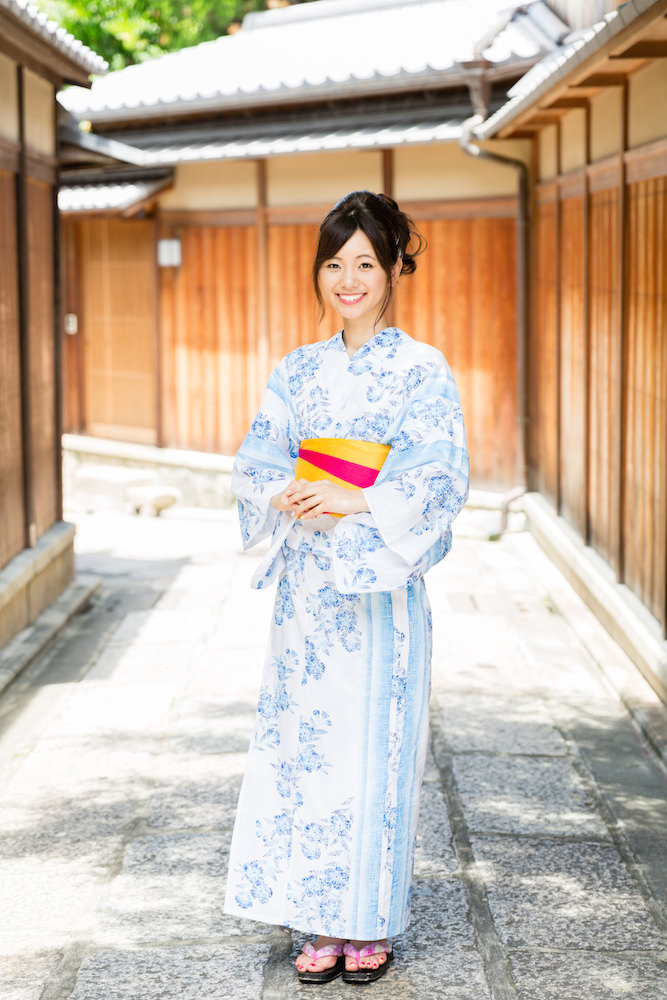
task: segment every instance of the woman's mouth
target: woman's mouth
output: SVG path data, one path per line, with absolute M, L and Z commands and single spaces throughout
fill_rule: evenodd
M 342 303 L 346 305 L 350 305 L 354 304 L 358 302 L 363 298 L 365 293 L 346 294 L 338 293 L 338 297 Z

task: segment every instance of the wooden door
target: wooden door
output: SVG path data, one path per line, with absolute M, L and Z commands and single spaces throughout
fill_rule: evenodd
M 81 324 L 84 346 L 84 381 L 86 429 L 96 436 L 146 443 L 156 443 L 156 255 L 154 225 L 150 220 L 98 219 L 81 223 Z

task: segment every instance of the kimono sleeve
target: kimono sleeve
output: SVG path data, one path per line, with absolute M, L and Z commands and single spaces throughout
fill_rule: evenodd
M 289 407 L 283 377 L 279 366 L 272 374 L 259 411 L 235 459 L 232 478 L 232 490 L 237 499 L 242 538 L 244 548 L 250 547 L 273 533 L 279 518 L 279 512 L 271 506 L 270 499 L 292 480 L 296 457 L 295 445 L 290 435 Z
M 370 513 L 343 518 L 335 533 L 334 558 L 337 584 L 343 592 L 355 592 L 399 589 L 410 584 L 446 555 L 451 545 L 451 524 L 467 500 L 469 476 L 468 450 L 460 402 L 452 374 L 443 358 L 406 404 L 391 450 L 375 484 L 364 490 Z

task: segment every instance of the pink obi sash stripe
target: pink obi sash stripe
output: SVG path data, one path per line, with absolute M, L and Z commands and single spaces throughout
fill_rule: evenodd
M 295 471 L 295 479 L 303 478 L 312 481 L 319 479 L 326 479 L 349 488 L 363 488 L 373 485 L 390 449 L 390 445 L 347 439 L 332 439 L 322 438 L 305 440 L 300 445 Z

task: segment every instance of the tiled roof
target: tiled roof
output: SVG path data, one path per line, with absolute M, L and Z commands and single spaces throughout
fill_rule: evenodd
M 36 7 L 25 0 L 0 0 L 0 8 L 12 15 L 18 21 L 56 49 L 75 62 L 89 73 L 102 74 L 107 70 L 107 63 L 90 49 L 53 21 Z
M 79 117 L 97 121 L 150 117 L 159 113 L 212 110 L 299 100 L 386 92 L 401 88 L 443 86 L 450 82 L 464 82 L 466 65 L 474 59 L 474 48 L 479 36 L 509 10 L 516 14 L 484 53 L 491 75 L 515 76 L 553 49 L 558 40 L 544 26 L 546 5 L 540 0 L 522 4 L 505 0 L 323 0 L 247 16 L 242 31 L 113 73 L 95 82 L 91 91 L 73 87 L 60 96 L 63 105 Z M 551 24 L 563 25 L 551 14 Z
M 192 161 L 265 157 L 299 153 L 353 149 L 366 149 L 443 141 L 457 141 L 461 133 L 461 121 L 435 123 L 431 121 L 418 121 L 407 125 L 371 126 L 353 129 L 345 128 L 305 131 L 292 131 L 280 136 L 258 136 L 254 138 L 213 141 L 205 144 L 197 143 L 152 148 L 146 152 L 146 165 L 163 166 Z
M 522 77 L 509 92 L 510 100 L 501 108 L 475 129 L 475 134 L 481 139 L 490 138 L 522 112 L 535 104 L 539 97 L 549 90 L 563 78 L 594 55 L 608 41 L 618 34 L 640 15 L 652 7 L 664 7 L 659 0 L 628 0 L 623 6 L 575 36 L 560 49 L 549 54 Z
M 61 212 L 69 214 L 104 212 L 106 214 L 127 214 L 169 185 L 171 181 L 158 181 L 152 180 L 102 184 L 91 184 L 62 186 L 58 195 L 58 206 Z

